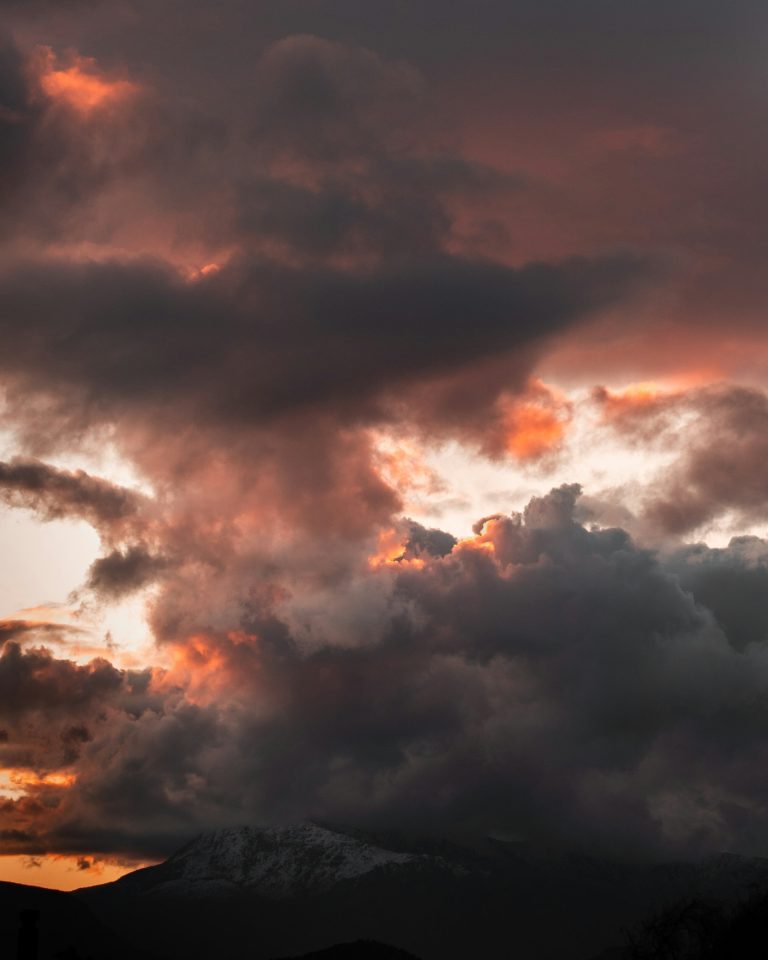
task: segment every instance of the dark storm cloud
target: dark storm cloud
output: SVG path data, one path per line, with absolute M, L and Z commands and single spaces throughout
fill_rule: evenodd
M 488 430 L 488 414 L 503 391 L 519 389 L 547 340 L 622 299 L 649 276 L 648 258 L 610 253 L 514 267 L 452 249 L 453 202 L 515 188 L 515 180 L 434 141 L 425 133 L 423 81 L 412 67 L 360 47 L 299 34 L 268 45 L 251 66 L 249 99 L 178 101 L 156 76 L 136 85 L 138 93 L 109 110 L 75 111 L 36 89 L 37 118 L 30 134 L 35 163 L 24 166 L 25 192 L 41 203 L 42 220 L 19 200 L 17 231 L 38 243 L 115 245 L 119 250 L 136 250 L 138 226 L 141 258 L 93 261 L 46 255 L 22 263 L 11 257 L 0 281 L 0 331 L 13 346 L 3 367 L 11 419 L 24 429 L 24 444 L 35 453 L 116 421 L 177 431 L 191 419 L 219 431 L 212 444 L 231 446 L 245 426 L 266 426 L 276 416 L 307 417 L 322 408 L 345 426 L 396 418 L 473 439 Z M 163 258 L 191 256 L 173 248 L 180 238 L 241 249 L 219 272 L 189 281 Z M 28 98 L 35 81 L 32 57 L 25 76 Z M 98 66 L 88 63 L 78 68 L 104 82 Z M 292 422 L 288 429 L 304 433 L 307 424 Z
M 143 131 L 148 120 L 134 110 L 130 97 L 119 112 L 109 108 L 97 110 L 95 118 L 88 110 L 78 110 L 66 96 L 57 98 L 45 85 L 53 70 L 83 69 L 87 76 L 99 76 L 97 69 L 70 50 L 59 63 L 54 52 L 46 47 L 23 48 L 0 30 L 0 208 L 2 215 L 0 238 L 5 257 L 13 257 L 15 244 L 30 244 L 30 250 L 52 245 L 61 247 L 79 241 L 102 243 L 106 232 L 113 232 L 115 219 L 104 200 L 110 189 L 131 179 L 147 138 Z
M 425 554 L 430 557 L 441 557 L 450 553 L 457 541 L 454 536 L 439 529 L 426 527 L 414 521 L 409 521 L 408 526 L 408 537 L 405 544 L 404 558 L 413 559 Z
M 673 553 L 666 561 L 667 567 L 674 572 L 683 588 L 691 593 L 697 602 L 711 610 L 730 642 L 736 649 L 745 650 L 749 644 L 764 644 L 768 638 L 768 545 L 765 540 L 754 536 L 740 536 L 732 539 L 726 548 L 710 548 L 703 544 L 696 544 L 684 547 Z
M 17 457 L 8 462 L 0 462 L 0 499 L 9 505 L 31 508 L 47 520 L 69 517 L 85 519 L 98 529 L 118 525 L 135 514 L 143 501 L 139 494 L 79 470 L 71 471 L 58 469 L 38 460 Z
M 24 58 L 9 36 L 0 29 L 0 201 L 3 205 L 17 186 L 27 160 L 30 143 L 30 128 L 37 120 L 37 111 L 32 103 L 25 70 Z
M 444 256 L 356 273 L 288 269 L 262 263 L 234 267 L 191 285 L 150 264 L 27 265 L 0 277 L 0 331 L 13 346 L 0 363 L 11 383 L 18 378 L 16 414 L 23 420 L 22 397 L 55 393 L 58 414 L 78 419 L 77 428 L 135 410 L 178 418 L 177 405 L 200 417 L 233 423 L 255 421 L 302 406 L 370 398 L 414 380 L 422 381 L 540 341 L 590 311 L 613 301 L 646 269 L 630 258 L 532 265 L 516 270 L 491 263 Z M 34 425 L 42 435 L 46 426 L 40 417 Z M 343 418 L 359 419 L 349 407 Z
M 369 50 L 296 35 L 268 46 L 254 66 L 248 104 L 184 106 L 176 117 L 168 92 L 147 90 L 120 109 L 83 115 L 38 95 L 45 116 L 35 137 L 36 152 L 51 160 L 62 191 L 45 207 L 66 231 L 66 243 L 97 242 L 133 248 L 132 217 L 140 217 L 151 249 L 153 234 L 188 234 L 193 241 L 239 246 L 242 252 L 217 273 L 188 282 L 162 258 L 170 253 L 161 241 L 155 258 L 99 262 L 46 257 L 23 263 L 11 258 L 0 281 L 0 329 L 14 349 L 5 355 L 13 414 L 41 436 L 72 426 L 79 432 L 131 412 L 158 421 L 190 416 L 233 427 L 310 405 L 344 404 L 343 420 L 382 416 L 375 401 L 410 385 L 452 376 L 454 392 L 479 393 L 477 420 L 505 386 L 515 387 L 545 340 L 613 304 L 649 275 L 648 259 L 627 253 L 512 266 L 448 249 L 453 218 L 447 198 L 507 188 L 506 177 L 429 142 L 422 132 L 421 78 L 409 65 L 384 60 Z M 49 191 L 50 164 L 25 169 L 26 189 L 39 197 Z M 477 375 L 477 367 L 518 354 L 507 382 Z M 415 416 L 453 420 L 450 404 L 412 402 Z M 28 396 L 56 398 L 51 407 L 29 405 Z M 127 217 L 125 189 L 133 196 Z
M 84 665 L 55 657 L 43 647 L 24 650 L 16 642 L 8 642 L 0 655 L 0 715 L 4 726 L 0 749 L 0 763 L 16 782 L 24 784 L 25 795 L 0 801 L 0 821 L 3 825 L 4 853 L 33 853 L 68 848 L 56 834 L 66 835 L 66 814 L 69 794 L 77 790 L 77 780 L 89 764 L 89 749 L 113 751 L 127 725 L 138 723 L 146 710 L 157 709 L 159 699 L 148 694 L 149 674 L 120 671 L 101 658 Z M 90 844 L 98 845 L 99 826 L 93 822 L 94 835 Z M 166 709 L 171 711 L 171 699 L 167 698 Z
M 491 825 L 537 839 L 609 849 L 649 849 L 739 846 L 754 841 L 737 817 L 728 818 L 726 796 L 754 813 L 749 828 L 754 830 L 764 798 L 751 777 L 751 765 L 763 752 L 759 729 L 764 720 L 765 672 L 760 653 L 736 655 L 706 609 L 696 605 L 651 553 L 637 549 L 621 530 L 587 532 L 570 517 L 577 489 L 567 488 L 532 502 L 524 515 L 489 522 L 483 541 L 494 544 L 495 554 L 471 542 L 421 568 L 398 569 L 395 597 L 403 604 L 382 641 L 350 651 L 328 647 L 300 660 L 259 657 L 283 710 L 278 718 L 248 724 L 246 742 L 254 742 L 254 802 L 269 804 L 274 816 L 307 815 L 306 795 L 324 815 L 401 822 L 446 829 L 459 823 L 484 831 Z M 224 648 L 238 670 L 248 670 L 250 650 Z
M 109 698 L 121 685 L 120 673 L 106 661 L 95 660 L 89 666 L 79 666 L 69 661 L 56 659 L 44 649 L 24 650 L 15 642 L 5 643 L 0 660 L 0 714 L 4 721 L 41 710 L 65 715 Z
M 155 556 L 143 546 L 134 545 L 123 551 L 117 549 L 93 562 L 89 570 L 86 586 L 102 599 L 112 600 L 128 595 L 139 590 L 154 580 L 167 564 L 163 558 Z
M 258 64 L 254 85 L 255 104 L 252 134 L 256 143 L 265 142 L 279 155 L 300 156 L 305 163 L 336 166 L 353 158 L 368 159 L 386 155 L 413 106 L 409 103 L 421 94 L 421 80 L 417 71 L 405 63 L 388 63 L 371 50 L 340 45 L 309 34 L 287 37 L 268 47 Z

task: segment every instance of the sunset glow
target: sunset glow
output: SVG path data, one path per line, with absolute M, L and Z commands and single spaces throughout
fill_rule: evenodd
M 129 872 L 147 864 L 142 862 L 121 864 L 104 861 L 92 856 L 82 855 L 80 856 L 44 856 L 40 857 L 0 856 L 0 869 L 3 881 L 51 888 L 67 891 L 114 881 Z
M 72 787 L 76 782 L 77 778 L 74 774 L 63 772 L 54 772 L 39 774 L 32 771 L 20 769 L 0 769 L 0 795 L 10 796 L 27 794 L 31 790 L 39 790 L 47 788 L 64 789 Z

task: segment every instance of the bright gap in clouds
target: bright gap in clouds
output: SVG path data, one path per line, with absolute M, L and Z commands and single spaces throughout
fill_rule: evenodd
M 73 629 L 46 638 L 46 643 L 61 657 L 85 663 L 96 656 L 107 656 L 116 666 L 137 667 L 146 665 L 151 643 L 144 613 L 148 592 L 108 606 L 98 607 L 91 603 L 84 604 L 74 594 L 86 581 L 89 567 L 102 551 L 98 535 L 86 521 L 66 519 L 40 520 L 30 509 L 0 506 L 0 539 L 11 562 L 5 563 L 0 581 L 0 619 L 20 619 L 59 624 Z M 88 455 L 49 456 L 47 462 L 61 469 L 82 470 L 110 481 L 151 495 L 152 490 L 108 443 L 99 451 L 89 451 Z M 17 454 L 13 436 L 3 432 L 0 436 L 0 460 L 8 460 Z
M 564 432 L 562 444 L 549 455 L 525 460 L 509 455 L 493 460 L 468 450 L 456 441 L 420 447 L 413 440 L 406 444 L 409 460 L 418 465 L 416 478 L 400 484 L 405 500 L 404 513 L 425 525 L 440 527 L 460 539 L 471 535 L 473 525 L 479 518 L 500 512 L 508 513 L 522 511 L 532 496 L 542 496 L 561 484 L 580 483 L 585 497 L 613 500 L 638 515 L 654 482 L 681 457 L 681 448 L 675 444 L 634 443 L 608 428 L 591 399 L 591 389 L 573 390 L 566 397 L 572 405 L 572 418 Z M 734 535 L 766 536 L 765 526 L 746 526 L 742 517 L 727 512 L 706 527 L 692 532 L 688 539 L 717 547 L 726 546 Z M 661 395 L 674 392 L 675 384 L 663 388 L 655 384 L 611 385 L 610 390 L 617 395 L 639 395 L 646 389 Z M 681 432 L 692 414 L 680 410 L 675 427 Z M 396 442 L 384 439 L 385 450 Z M 621 527 L 620 517 L 613 522 Z
M 405 512 L 421 522 L 440 527 L 460 538 L 471 534 L 472 526 L 478 519 L 491 513 L 521 511 L 532 496 L 539 496 L 564 483 L 580 483 L 586 495 L 594 496 L 618 488 L 625 488 L 626 501 L 635 506 L 639 488 L 649 483 L 656 474 L 675 460 L 675 450 L 651 450 L 623 443 L 599 424 L 597 414 L 590 404 L 588 390 L 572 393 L 573 418 L 566 431 L 562 446 L 551 455 L 526 461 L 511 456 L 493 460 L 472 453 L 455 441 L 423 449 L 424 464 L 439 481 L 434 492 L 426 493 L 418 487 L 408 493 Z
M 57 520 L 42 522 L 34 517 L 30 511 L 16 508 L 4 507 L 0 509 L 0 533 L 8 563 L 4 564 L 0 587 L 0 615 L 4 618 L 19 617 L 21 611 L 42 607 L 56 608 L 66 606 L 68 595 L 83 582 L 90 564 L 99 553 L 99 539 L 91 527 L 83 521 Z

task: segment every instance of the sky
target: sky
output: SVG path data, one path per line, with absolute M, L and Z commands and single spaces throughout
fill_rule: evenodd
M 202 829 L 305 820 L 455 836 L 499 835 L 545 850 L 630 859 L 694 858 L 721 851 L 768 856 L 768 480 L 768 353 L 764 345 L 768 196 L 768 8 L 755 0 L 654 0 L 632 5 L 599 0 L 391 0 L 362 4 L 354 0 L 0 0 L 0 815 L 0 878 L 73 889 L 161 859 Z

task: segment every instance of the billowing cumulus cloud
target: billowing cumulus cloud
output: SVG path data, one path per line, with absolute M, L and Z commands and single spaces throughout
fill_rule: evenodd
M 714 848 L 766 850 L 764 785 L 755 774 L 764 760 L 765 695 L 768 676 L 763 635 L 725 605 L 717 585 L 729 580 L 757 616 L 763 596 L 753 588 L 766 548 L 762 541 L 736 542 L 727 550 L 693 549 L 664 564 L 618 529 L 588 530 L 572 520 L 578 488 L 570 485 L 530 503 L 523 514 L 491 518 L 476 537 L 450 545 L 435 532 L 412 527 L 409 542 L 434 542 L 437 548 L 414 549 L 366 573 L 366 597 L 328 590 L 326 599 L 358 625 L 357 646 L 342 646 L 328 637 L 309 645 L 289 627 L 290 603 L 280 595 L 241 606 L 239 622 L 175 640 L 181 658 L 171 673 L 125 674 L 98 660 L 81 667 L 10 644 L 1 665 L 14 694 L 3 699 L 4 753 L 37 772 L 27 783 L 28 795 L 5 807 L 4 829 L 26 831 L 16 849 L 120 849 L 151 855 L 203 825 L 317 816 L 427 830 L 501 831 L 542 843 L 627 854 L 691 854 Z M 365 632 L 366 611 L 379 600 L 379 633 Z M 32 808 L 45 795 L 56 802 Z

